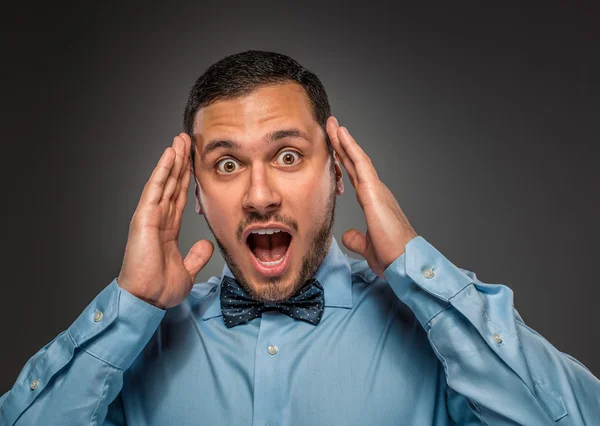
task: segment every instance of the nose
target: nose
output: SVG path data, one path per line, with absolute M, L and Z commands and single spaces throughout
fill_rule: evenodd
M 249 185 L 242 202 L 244 209 L 262 214 L 268 213 L 278 209 L 281 204 L 281 196 L 273 181 L 273 176 L 269 174 L 269 170 L 262 164 L 252 165 Z

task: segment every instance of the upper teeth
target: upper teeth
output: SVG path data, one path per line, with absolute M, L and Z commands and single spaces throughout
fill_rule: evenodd
M 252 230 L 251 233 L 254 234 L 271 234 L 281 232 L 281 229 L 268 229 L 264 228 L 266 229 L 260 229 Z

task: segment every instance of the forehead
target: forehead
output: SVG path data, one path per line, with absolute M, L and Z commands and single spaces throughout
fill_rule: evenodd
M 303 87 L 293 82 L 287 82 L 278 85 L 261 87 L 242 97 L 217 101 L 206 107 L 200 109 L 196 116 L 194 124 L 194 135 L 197 147 L 201 149 L 204 143 L 215 137 L 227 136 L 242 141 L 246 139 L 262 138 L 265 133 L 283 126 L 290 127 L 295 127 L 310 134 L 319 126 L 314 117 L 310 101 Z

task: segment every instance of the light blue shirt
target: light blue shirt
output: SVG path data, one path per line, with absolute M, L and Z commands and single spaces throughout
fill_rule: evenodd
M 195 286 L 185 302 L 165 311 L 144 302 L 120 288 L 114 279 L 90 304 L 77 320 L 27 362 L 12 389 L 0 398 L 0 425 L 254 425 L 258 426 L 373 425 L 600 425 L 600 381 L 577 360 L 559 351 L 523 322 L 513 306 L 513 292 L 504 285 L 482 283 L 472 272 L 456 267 L 420 235 L 409 242 L 404 253 L 386 269 L 383 281 L 372 272 L 365 261 L 347 257 L 333 238 L 329 253 L 315 276 L 324 287 L 325 308 L 321 322 L 316 326 L 275 311 L 264 312 L 262 317 L 229 329 L 224 325 L 219 301 L 220 277 L 215 277 Z M 233 276 L 226 264 L 222 274 Z

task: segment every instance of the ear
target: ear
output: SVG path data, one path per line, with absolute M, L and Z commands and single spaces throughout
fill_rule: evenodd
M 336 179 L 336 195 L 342 195 L 344 191 L 343 176 L 342 169 L 340 165 L 339 159 L 337 155 L 337 152 L 334 152 L 334 163 Z
M 195 186 L 194 192 L 195 194 L 195 209 L 196 213 L 201 215 L 202 213 L 200 202 L 199 187 L 199 183 L 194 173 L 191 174 L 194 176 Z

